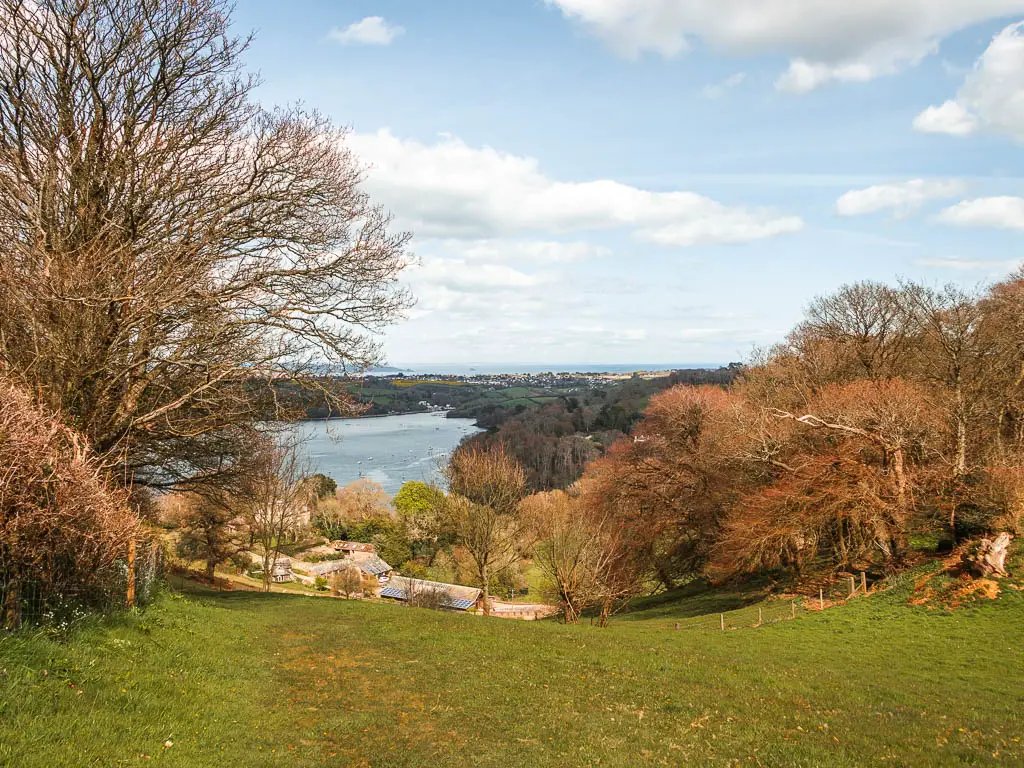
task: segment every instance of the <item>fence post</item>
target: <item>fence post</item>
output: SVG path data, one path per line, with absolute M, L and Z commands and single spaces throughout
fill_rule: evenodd
M 21 584 L 17 570 L 12 569 L 7 575 L 11 578 L 6 587 L 5 605 L 1 606 L 2 612 L 1 616 L 3 620 L 0 624 L 0 629 L 16 630 L 20 628 L 22 623 L 21 600 Z
M 819 588 L 819 606 L 820 610 L 824 610 L 823 593 L 823 588 Z
M 855 580 L 856 579 L 852 576 L 849 577 L 850 587 L 850 597 L 854 596 L 856 591 Z
M 864 594 L 867 595 L 867 589 L 866 574 L 863 570 L 861 573 L 861 588 Z
M 791 618 L 795 619 L 796 615 L 795 606 L 795 597 L 791 602 Z
M 721 630 L 724 631 L 725 629 L 725 624 L 724 613 L 722 613 L 721 615 L 720 613 Z
M 763 623 L 762 620 L 762 609 L 759 605 L 758 610 L 758 626 L 759 626 Z
M 135 603 L 135 574 L 136 552 L 137 543 L 134 537 L 129 542 L 128 552 L 127 573 L 126 604 L 129 609 L 134 607 Z

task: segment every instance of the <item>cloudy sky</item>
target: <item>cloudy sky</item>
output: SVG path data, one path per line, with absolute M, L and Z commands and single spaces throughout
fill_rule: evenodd
M 708 363 L 745 359 L 753 347 L 779 341 L 811 298 L 853 280 L 910 278 L 977 285 L 999 278 L 1021 263 L 1024 226 L 1024 0 L 501 0 L 301 0 L 244 0 L 235 15 L 238 28 L 258 33 L 248 58 L 265 80 L 259 95 L 268 104 L 301 101 L 352 128 L 351 144 L 367 166 L 367 187 L 414 236 L 418 264 L 405 277 L 419 301 L 407 320 L 387 333 L 385 348 L 391 363 Z

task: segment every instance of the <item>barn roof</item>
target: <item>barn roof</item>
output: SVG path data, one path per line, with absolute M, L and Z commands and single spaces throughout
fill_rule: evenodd
M 376 576 L 390 572 L 394 569 L 381 558 L 374 555 L 375 556 L 352 561 L 357 567 L 365 573 Z
M 331 560 L 312 564 L 308 567 L 308 571 L 315 576 L 325 576 L 340 571 L 355 567 L 356 565 L 352 560 Z
M 369 543 L 345 541 L 339 540 L 331 542 L 331 546 L 337 551 L 358 552 L 363 552 L 376 553 L 375 545 Z
M 388 586 L 381 589 L 380 596 L 401 600 L 408 600 L 410 595 L 422 591 L 433 591 L 439 593 L 445 606 L 457 610 L 467 610 L 475 605 L 482 591 L 476 588 L 411 578 L 400 576 L 394 576 Z

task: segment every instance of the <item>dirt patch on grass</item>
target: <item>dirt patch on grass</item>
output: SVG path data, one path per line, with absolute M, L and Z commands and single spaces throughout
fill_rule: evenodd
M 1001 590 L 999 583 L 992 579 L 984 578 L 975 578 L 964 572 L 954 579 L 947 571 L 943 571 L 921 577 L 915 584 L 913 595 L 908 601 L 910 605 L 954 610 L 974 601 L 983 599 L 994 600 L 998 598 Z
M 454 731 L 442 723 L 438 710 L 448 710 L 450 706 L 441 704 L 441 691 L 425 694 L 431 687 L 417 677 L 418 660 L 397 667 L 386 651 L 369 645 L 355 633 L 349 634 L 333 623 L 330 638 L 318 632 L 284 628 L 278 634 L 276 667 L 279 680 L 285 685 L 279 704 L 289 710 L 297 725 L 316 738 L 327 756 L 346 759 L 348 765 L 360 765 L 365 755 L 410 749 L 425 750 L 439 757 L 452 757 L 470 744 L 469 735 Z M 390 734 L 384 742 L 384 732 Z
M 953 599 L 950 603 L 950 607 L 957 607 L 964 602 L 975 599 L 987 599 L 994 600 L 1000 595 L 1000 587 L 994 580 L 982 578 L 973 580 L 955 590 Z

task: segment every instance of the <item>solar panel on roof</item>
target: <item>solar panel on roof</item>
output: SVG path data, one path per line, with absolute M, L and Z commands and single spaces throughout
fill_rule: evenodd
M 461 610 L 466 610 L 474 605 L 474 601 L 467 600 L 463 599 L 457 599 L 453 600 L 447 601 L 447 605 L 453 608 Z
M 397 588 L 389 587 L 381 589 L 380 595 L 383 597 L 389 597 L 399 599 L 405 598 L 405 593 L 401 590 Z

